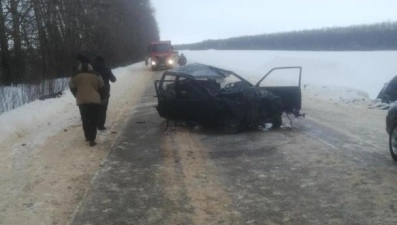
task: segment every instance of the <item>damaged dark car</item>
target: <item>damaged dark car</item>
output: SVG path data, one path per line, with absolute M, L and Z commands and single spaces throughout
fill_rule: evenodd
M 198 124 L 207 127 L 215 127 L 240 131 L 251 129 L 255 129 L 266 124 L 272 124 L 272 128 L 279 128 L 282 124 L 282 114 L 300 116 L 301 102 L 301 81 L 302 67 L 285 67 L 273 68 L 263 77 L 255 85 L 233 72 L 211 66 L 199 64 L 190 64 L 188 65 L 165 71 L 160 80 L 155 80 L 155 85 L 158 101 L 157 110 L 160 116 L 167 119 L 167 127 L 169 121 L 173 121 L 177 122 L 182 121 L 188 124 Z M 281 86 L 273 85 L 267 86 L 265 81 L 268 76 L 276 71 L 284 71 L 287 70 L 295 70 L 296 83 L 292 85 Z
M 386 117 L 386 130 L 389 135 L 389 148 L 391 155 L 391 156 L 394 161 L 397 161 L 397 102 L 393 102 L 395 103 L 392 103 L 389 109 Z
M 380 100 L 384 103 L 393 103 L 391 102 L 397 101 L 397 76 L 394 76 L 390 81 L 386 83 L 380 92 L 377 97 L 377 99 L 382 99 Z

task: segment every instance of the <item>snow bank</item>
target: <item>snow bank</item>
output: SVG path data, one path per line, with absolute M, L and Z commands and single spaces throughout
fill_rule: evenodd
M 49 94 L 63 91 L 67 85 L 69 79 L 61 78 L 60 79 L 50 80 L 46 80 L 37 85 L 31 84 L 21 84 L 14 86 L 9 87 L 7 86 L 0 86 L 0 114 L 4 112 L 8 111 L 21 106 L 25 104 L 33 101 L 41 97 Z
M 68 89 L 60 98 L 48 99 L 43 101 L 37 100 L 30 103 L 4 113 L 0 115 L 0 144 L 7 140 L 12 140 L 18 137 L 21 137 L 29 134 L 36 133 L 36 144 L 38 144 L 50 135 L 57 132 L 61 129 L 72 123 L 78 113 L 78 108 L 76 105 L 76 100 Z M 137 67 L 142 67 L 138 64 L 112 70 L 118 80 L 112 87 L 112 94 L 116 95 L 124 90 L 116 88 L 123 85 L 123 78 L 129 74 L 131 74 L 131 70 Z
M 333 101 L 337 101 L 347 103 L 352 103 L 356 102 L 365 101 L 369 99 L 369 97 L 367 93 L 363 91 L 357 90 L 352 88 L 336 86 L 329 85 L 327 86 L 312 85 L 308 84 L 304 84 L 303 87 L 303 93 L 309 95 L 307 96 L 325 99 Z

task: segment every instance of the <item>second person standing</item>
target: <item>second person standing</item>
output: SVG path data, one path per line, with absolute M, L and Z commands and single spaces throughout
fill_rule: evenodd
M 113 74 L 110 69 L 106 67 L 104 58 L 99 56 L 98 57 L 97 56 L 93 65 L 95 71 L 100 74 L 104 82 L 105 94 L 105 98 L 104 98 L 100 108 L 98 122 L 98 130 L 104 130 L 107 128 L 105 127 L 107 108 L 108 108 L 110 93 L 110 81 L 114 83 L 115 81 L 116 83 L 116 78 Z

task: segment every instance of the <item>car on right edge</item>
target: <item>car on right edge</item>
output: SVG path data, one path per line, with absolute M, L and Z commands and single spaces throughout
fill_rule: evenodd
M 389 147 L 391 155 L 393 159 L 393 160 L 397 161 L 397 102 L 395 102 L 390 105 L 386 118 L 386 128 L 387 132 L 389 135 Z

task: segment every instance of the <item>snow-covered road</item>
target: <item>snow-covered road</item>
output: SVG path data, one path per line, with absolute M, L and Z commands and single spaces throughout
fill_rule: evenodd
M 309 91 L 304 91 L 303 112 L 307 113 L 307 118 L 295 120 L 293 129 L 286 128 L 276 131 L 259 131 L 225 135 L 221 133 L 199 128 L 192 129 L 181 126 L 164 129 L 165 123 L 153 107 L 156 103 L 154 87 L 149 86 L 135 112 L 99 173 L 91 188 L 72 221 L 72 225 L 89 224 L 187 224 L 226 224 L 230 225 L 251 224 L 281 224 L 307 225 L 328 224 L 332 225 L 355 224 L 365 225 L 380 224 L 392 224 L 397 221 L 394 210 L 396 206 L 395 195 L 397 184 L 396 166 L 391 160 L 387 147 L 387 135 L 384 130 L 385 111 L 374 109 L 368 109 L 368 101 L 353 102 L 341 104 L 329 99 L 318 98 Z

